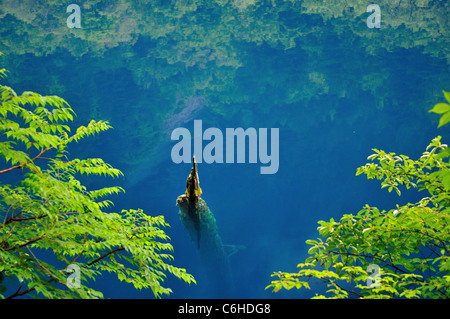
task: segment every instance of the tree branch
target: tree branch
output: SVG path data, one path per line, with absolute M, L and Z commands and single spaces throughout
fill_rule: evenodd
M 20 168 L 21 170 L 25 165 L 26 167 L 29 163 L 33 163 L 35 160 L 40 158 L 41 156 L 42 155 L 49 150 L 53 148 L 51 147 L 47 147 L 46 149 L 42 149 L 40 153 L 32 159 L 26 162 L 27 163 L 22 163 L 11 167 L 0 171 L 0 174 L 2 174 L 12 170 Z
M 45 237 L 43 236 L 39 236 L 26 242 L 22 244 L 10 247 L 6 249 L 6 251 L 15 250 L 13 249 L 21 248 L 38 241 Z
M 117 248 L 113 250 L 112 250 L 104 255 L 92 261 L 85 265 L 85 267 L 88 267 L 96 263 L 110 255 L 118 251 L 124 250 L 126 248 L 124 248 L 121 246 Z

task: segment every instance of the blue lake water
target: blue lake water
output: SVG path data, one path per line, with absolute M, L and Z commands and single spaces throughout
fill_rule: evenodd
M 438 117 L 426 112 L 442 99 L 442 90 L 450 90 L 448 21 L 430 25 L 428 17 L 449 7 L 444 2 L 425 8 L 391 7 L 388 1 L 382 2 L 382 28 L 368 28 L 366 3 L 347 7 L 338 3 L 330 11 L 342 12 L 331 18 L 315 1 L 306 1 L 301 5 L 281 2 L 229 1 L 204 1 L 182 2 L 162 1 L 147 6 L 130 1 L 121 6 L 104 2 L 81 6 L 82 22 L 80 29 L 67 29 L 65 7 L 49 2 L 48 21 L 44 19 L 45 4 L 36 5 L 28 14 L 6 1 L 1 10 L 3 66 L 11 71 L 6 82 L 18 92 L 27 91 L 58 95 L 67 100 L 77 114 L 74 126 L 85 125 L 91 118 L 108 120 L 114 129 L 74 146 L 70 153 L 77 157 L 99 157 L 123 171 L 125 178 L 85 181 L 90 187 L 121 185 L 127 193 L 114 197 L 115 209 L 142 208 L 148 215 L 164 215 L 171 227 L 166 229 L 174 249 L 174 265 L 185 268 L 197 279 L 197 285 L 189 285 L 168 275 L 165 284 L 173 290 L 172 298 L 309 298 L 318 291 L 282 291 L 275 293 L 264 289 L 270 282 L 273 271 L 295 271 L 297 264 L 306 258 L 308 249 L 305 240 L 317 237 L 317 220 L 339 219 L 345 213 L 356 214 L 366 203 L 386 210 L 419 199 L 421 194 L 405 191 L 401 197 L 380 189 L 379 183 L 354 174 L 364 164 L 374 148 L 418 158 L 433 137 L 441 134 L 447 143 L 449 128 L 437 128 Z M 177 196 L 184 193 L 191 163 L 173 163 L 171 132 L 178 127 L 187 128 L 193 136 L 194 120 L 202 120 L 203 131 L 214 126 L 225 134 L 227 128 L 279 128 L 279 170 L 274 174 L 260 174 L 260 163 L 220 163 L 199 163 L 198 170 L 204 199 L 213 213 L 224 244 L 242 245 L 246 248 L 229 257 L 235 289 L 232 294 L 221 292 L 220 284 L 211 282 L 198 255 L 196 246 L 181 224 L 175 203 Z M 106 275 L 92 284 L 108 298 L 154 298 L 151 291 L 138 291 L 111 275 Z M 11 37 L 15 34 L 16 46 L 11 45 Z

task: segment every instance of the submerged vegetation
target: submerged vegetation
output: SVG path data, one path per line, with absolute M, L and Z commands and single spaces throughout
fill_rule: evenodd
M 136 289 L 151 288 L 156 298 L 171 293 L 171 289 L 161 285 L 168 273 L 188 283 L 195 282 L 194 278 L 183 269 L 170 265 L 172 246 L 168 241 L 169 237 L 161 228 L 168 226 L 163 216 L 148 216 L 140 209 L 124 210 L 118 213 L 108 211 L 114 202 L 104 197 L 122 192 L 122 187 L 108 187 L 90 190 L 79 181 L 82 176 L 120 177 L 123 173 L 98 158 L 78 159 L 70 156 L 68 149 L 71 143 L 78 142 L 84 138 L 109 129 L 110 125 L 103 121 L 92 121 L 86 126 L 81 126 L 73 134 L 67 124 L 73 120 L 74 112 L 66 101 L 56 96 L 44 96 L 31 92 L 23 92 L 20 96 L 10 87 L 1 84 L 0 129 L 1 135 L 0 154 L 4 168 L 0 169 L 2 180 L 0 188 L 0 298 L 11 298 L 27 295 L 49 298 L 97 298 L 103 296 L 102 292 L 90 288 L 93 279 L 106 272 L 115 273 L 119 280 L 133 284 Z M 6 184 L 8 178 L 21 181 Z M 1 76 L 5 76 L 5 70 L 1 70 Z
M 64 88 L 76 100 L 82 82 L 85 101 L 90 107 L 77 114 L 84 119 L 97 118 L 108 119 L 110 123 L 122 122 L 116 129 L 133 147 L 133 151 L 118 145 L 110 145 L 122 149 L 121 163 L 136 166 L 151 155 L 167 135 L 163 124 L 174 114 L 182 114 L 192 96 L 205 99 L 204 109 L 213 121 L 226 119 L 248 128 L 259 114 L 268 114 L 261 127 L 285 127 L 295 132 L 306 130 L 309 126 L 334 118 L 348 105 L 356 105 L 346 120 L 351 124 L 370 108 L 409 106 L 413 111 L 421 114 L 416 105 L 429 105 L 437 92 L 433 83 L 448 80 L 448 74 L 430 75 L 427 70 L 414 68 L 396 68 L 398 59 L 413 66 L 418 63 L 416 54 L 429 58 L 430 69 L 440 67 L 439 61 L 450 61 L 447 42 L 449 29 L 447 15 L 450 3 L 443 1 L 376 1 L 382 7 L 382 30 L 367 29 L 367 5 L 355 0 L 326 1 L 322 0 L 290 1 L 217 0 L 157 1 L 85 1 L 81 6 L 82 25 L 80 29 L 69 29 L 64 22 L 68 15 L 59 1 L 23 2 L 3 1 L 0 15 L 2 19 L 0 47 L 16 72 L 26 73 L 29 56 L 40 57 L 41 66 L 35 67 L 34 72 L 47 74 L 46 57 L 52 57 L 52 67 L 56 73 L 71 74 L 65 78 L 55 75 L 40 91 L 57 91 Z M 99 96 L 107 85 L 111 90 L 102 99 L 106 105 L 111 99 L 122 103 L 109 103 L 108 108 L 98 107 Z M 424 92 L 414 92 L 402 86 L 405 79 L 424 88 Z M 298 125 L 307 111 L 309 120 Z M 117 85 L 116 77 L 122 77 L 124 85 Z M 365 99 L 368 104 L 355 103 L 359 99 Z M 147 123 L 146 118 L 152 118 L 152 126 Z M 292 120 L 286 120 L 287 112 Z
M 396 191 L 400 197 L 402 189 L 414 188 L 428 193 L 418 202 L 413 204 L 409 203 L 386 211 L 367 205 L 355 215 L 345 213 L 340 220 L 319 221 L 318 231 L 321 237 L 316 240 L 307 240 L 306 243 L 311 246 L 308 252 L 310 256 L 297 266 L 301 268 L 297 273 L 277 272 L 271 275 L 276 278 L 267 288 L 272 288 L 276 292 L 281 289 L 304 288 L 311 289 L 310 280 L 314 278 L 327 285 L 329 289 L 326 295 L 316 295 L 316 298 L 393 298 L 397 297 L 410 298 L 450 298 L 450 164 L 448 160 L 450 156 L 450 150 L 447 145 L 442 144 L 440 136 L 432 140 L 419 159 L 414 160 L 406 156 L 374 149 L 375 153 L 368 158 L 371 162 L 357 169 L 356 175 L 365 174 L 369 180 L 374 179 L 381 180 L 381 187 Z M 444 103 L 437 103 L 431 111 L 442 115 L 439 126 L 446 125 L 450 105 Z M 450 104 L 450 93 L 444 91 L 445 98 Z

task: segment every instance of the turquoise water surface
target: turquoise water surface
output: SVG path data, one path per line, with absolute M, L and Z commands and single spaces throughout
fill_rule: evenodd
M 371 1 L 283 1 L 227 0 L 143 1 L 84 1 L 80 5 L 81 27 L 67 23 L 69 1 L 20 2 L 4 0 L 0 7 L 0 46 L 2 66 L 10 70 L 6 82 L 18 92 L 31 91 L 64 97 L 77 114 L 74 125 L 84 125 L 91 119 L 107 120 L 115 128 L 72 148 L 70 152 L 78 157 L 99 157 L 123 171 L 125 177 L 114 180 L 86 180 L 87 186 L 121 185 L 127 192 L 114 197 L 115 209 L 142 208 L 149 215 L 164 215 L 171 227 L 166 229 L 174 249 L 174 265 L 184 268 L 196 278 L 198 284 L 190 285 L 169 276 L 165 284 L 173 290 L 172 298 L 309 298 L 325 288 L 319 286 L 316 291 L 297 290 L 274 292 L 265 289 L 274 271 L 293 271 L 307 256 L 306 240 L 317 237 L 317 220 L 339 219 L 345 213 L 356 213 L 366 204 L 386 209 L 422 198 L 415 192 L 398 195 L 380 189 L 380 183 L 355 175 L 357 167 L 364 165 L 373 147 L 417 158 L 435 135 L 441 135 L 446 143 L 449 127 L 437 128 L 438 116 L 427 111 L 442 100 L 442 90 L 450 90 L 448 1 L 442 1 L 375 1 L 381 9 L 380 28 L 366 21 L 372 13 L 365 10 Z M 209 275 L 198 254 L 196 243 L 191 240 L 180 221 L 175 201 L 186 190 L 186 179 L 192 166 L 190 159 L 194 152 L 204 160 L 197 166 L 204 199 L 213 213 L 223 244 L 246 246 L 230 257 L 233 290 L 222 290 L 221 274 Z M 92 284 L 108 298 L 154 298 L 151 290 L 138 291 L 111 275 L 106 275 Z M 254 128 L 256 141 L 261 141 L 264 128 L 268 136 L 238 163 L 237 153 L 243 148 L 249 153 L 250 141 L 227 148 L 227 129 Z M 176 163 L 182 159 L 171 154 L 178 141 L 170 138 L 177 128 L 189 133 L 192 140 L 188 163 Z M 215 150 L 204 148 L 212 141 L 195 137 L 194 120 L 202 121 L 201 134 L 212 127 L 215 139 L 222 134 Z M 270 153 L 277 167 L 268 174 L 260 174 Z M 268 147 L 265 157 L 261 157 L 261 145 Z

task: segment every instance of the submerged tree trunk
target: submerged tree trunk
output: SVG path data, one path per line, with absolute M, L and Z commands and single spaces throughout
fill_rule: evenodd
M 193 167 L 187 181 L 186 193 L 182 195 L 178 196 L 176 203 L 180 210 L 179 215 L 183 225 L 192 240 L 196 244 L 200 258 L 205 268 L 210 285 L 220 293 L 220 297 L 229 297 L 233 289 L 233 284 L 228 256 L 219 234 L 215 218 L 205 201 L 200 196 L 202 193 L 199 184 L 197 169 L 197 164 L 194 156 L 193 161 Z

